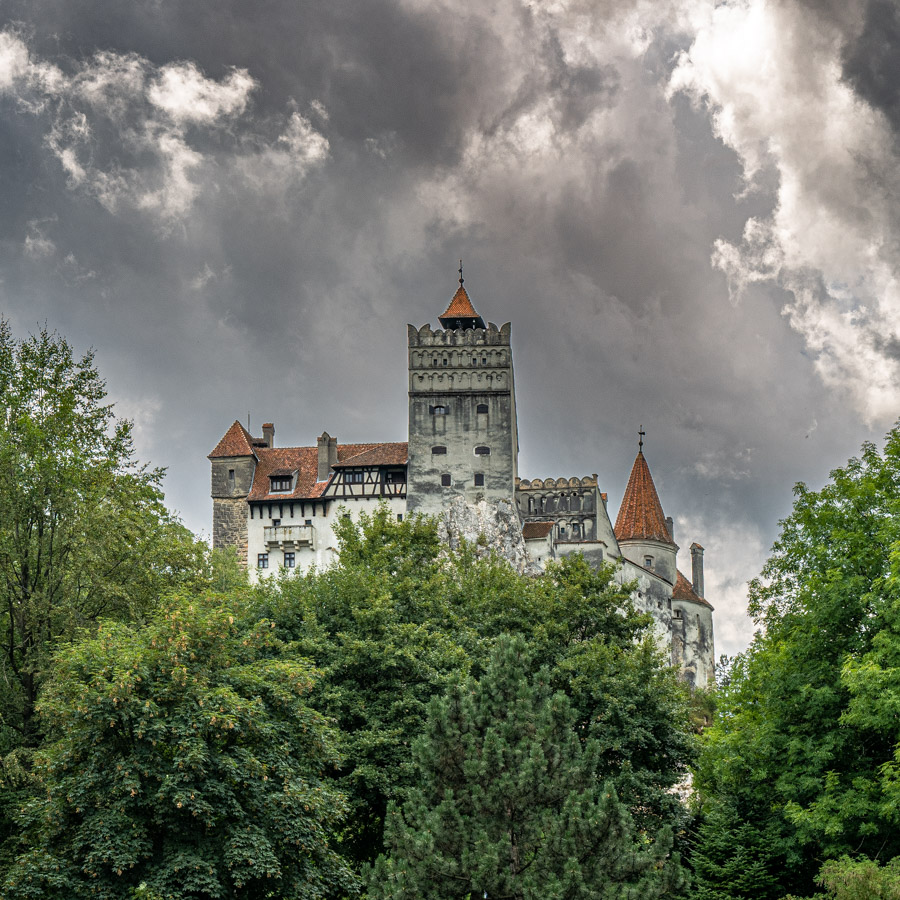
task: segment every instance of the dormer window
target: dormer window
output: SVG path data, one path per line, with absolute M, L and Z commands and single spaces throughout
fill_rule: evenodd
M 277 493 L 290 492 L 293 488 L 293 478 L 294 472 L 290 470 L 277 470 L 271 473 L 270 478 L 270 493 Z

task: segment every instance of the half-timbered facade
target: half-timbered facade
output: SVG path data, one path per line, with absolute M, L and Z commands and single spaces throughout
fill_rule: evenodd
M 614 528 L 607 510 L 607 495 L 599 490 L 597 476 L 527 480 L 517 478 L 518 442 L 510 325 L 486 324 L 472 306 L 460 272 L 460 285 L 440 321 L 442 329 L 408 326 L 409 409 L 408 443 L 341 444 L 325 431 L 312 446 L 279 448 L 275 444 L 275 425 L 263 424 L 263 437 L 255 437 L 236 420 L 212 452 L 213 546 L 235 548 L 256 579 L 285 569 L 299 571 L 330 566 L 338 549 L 334 529 L 340 516 L 355 518 L 385 502 L 398 520 L 411 511 L 438 514 L 459 495 L 469 502 L 511 500 L 519 511 L 528 557 L 538 564 L 578 551 L 592 564 L 616 563 L 622 579 L 636 584 L 635 604 L 654 615 L 660 636 L 672 647 L 673 661 L 691 684 L 705 686 L 713 677 L 712 607 L 703 596 L 703 547 L 691 546 L 692 574 L 690 580 L 677 569 L 673 520 L 665 517 L 641 445 Z

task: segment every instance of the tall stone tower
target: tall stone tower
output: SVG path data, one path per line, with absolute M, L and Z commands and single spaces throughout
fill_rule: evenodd
M 444 330 L 432 330 L 430 325 L 408 326 L 409 414 L 408 510 L 432 514 L 441 513 L 458 495 L 470 502 L 507 500 L 513 502 L 517 469 L 518 443 L 510 325 L 488 324 L 477 314 L 464 287 L 461 266 L 458 289 L 439 321 Z

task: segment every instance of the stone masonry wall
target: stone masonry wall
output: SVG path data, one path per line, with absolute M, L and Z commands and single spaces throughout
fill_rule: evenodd
M 243 564 L 247 565 L 248 525 L 248 508 L 245 498 L 228 499 L 224 498 L 215 498 L 213 502 L 213 548 L 218 549 L 233 547 L 237 550 L 239 558 Z

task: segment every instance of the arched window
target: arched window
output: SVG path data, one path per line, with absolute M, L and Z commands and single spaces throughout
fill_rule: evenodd
M 447 410 L 446 406 L 442 405 L 435 405 L 430 408 L 432 415 L 447 415 Z
M 488 404 L 478 404 L 476 408 L 477 414 L 488 414 Z

